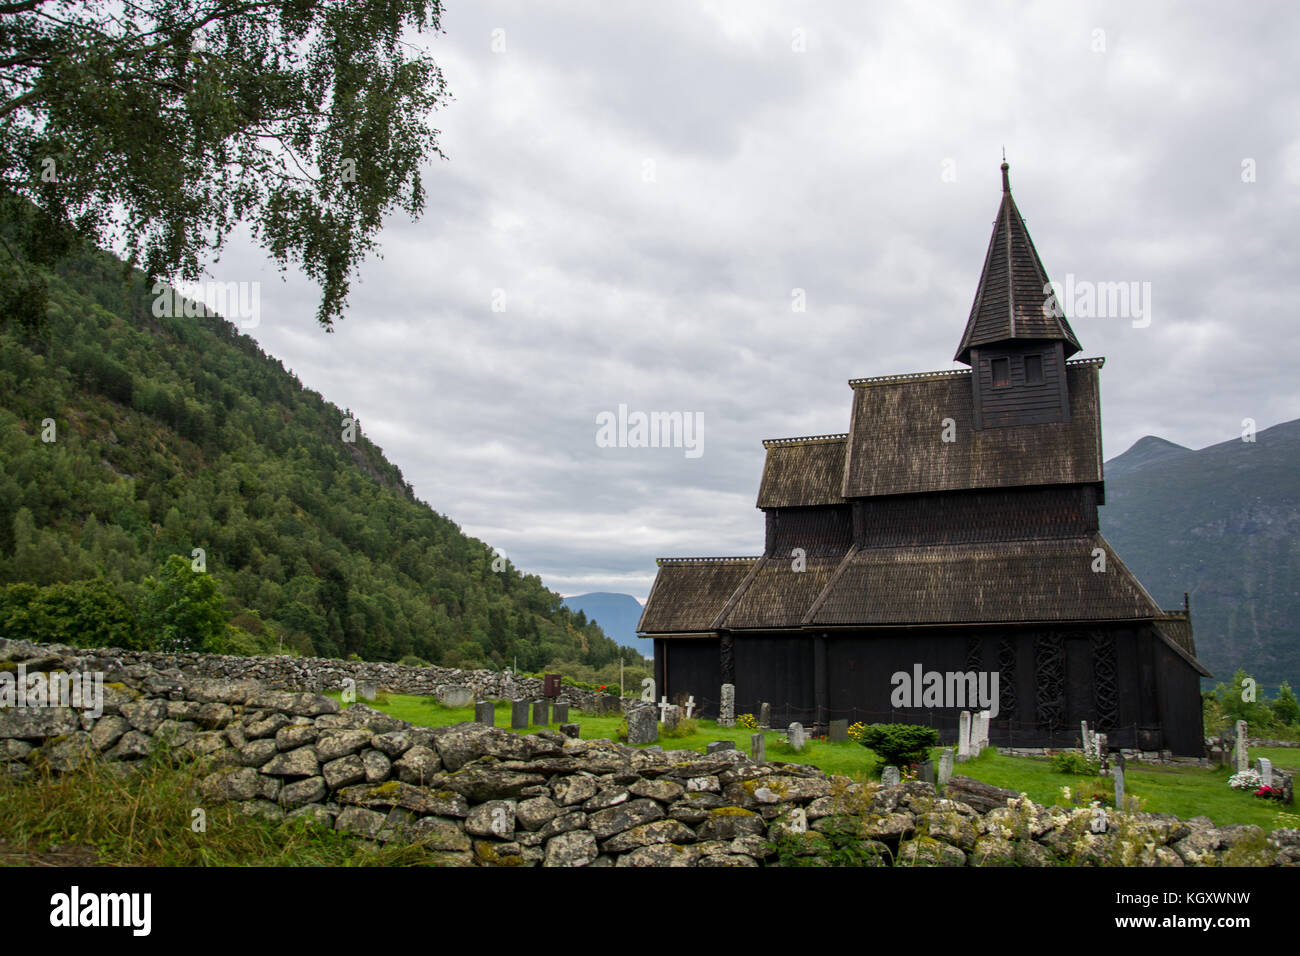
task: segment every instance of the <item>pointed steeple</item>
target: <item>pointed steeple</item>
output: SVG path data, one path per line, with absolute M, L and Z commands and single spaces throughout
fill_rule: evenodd
M 1062 311 L 1044 290 L 1049 280 L 1011 194 L 1006 159 L 1001 165 L 1003 194 L 971 312 L 954 360 L 969 364 L 971 348 L 1016 341 L 1061 341 L 1066 359 L 1082 349 L 1064 315 L 1050 314 Z

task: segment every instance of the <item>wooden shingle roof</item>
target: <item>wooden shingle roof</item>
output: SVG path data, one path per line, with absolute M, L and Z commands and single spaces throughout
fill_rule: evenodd
M 972 544 L 858 549 L 851 553 L 805 618 L 805 625 L 892 625 L 1047 622 L 1155 619 L 1163 612 L 1099 534 L 1075 538 Z M 1092 571 L 1096 548 L 1105 552 L 1105 572 Z
M 1071 421 L 975 430 L 970 370 L 851 380 L 854 397 L 842 492 L 845 498 L 987 488 L 1102 482 L 1102 466 L 1098 372 L 1103 359 L 1075 360 L 1066 365 Z M 945 418 L 953 421 L 955 441 L 944 442 Z
M 637 627 L 639 633 L 686 633 L 710 631 L 723 608 L 760 559 L 756 557 L 727 557 L 723 558 L 660 558 L 657 562 L 659 570 Z
M 1063 311 L 1059 306 L 1044 312 L 1050 293 L 1044 291 L 1049 279 L 1010 192 L 1007 163 L 1002 164 L 1003 194 L 972 309 L 954 360 L 970 364 L 970 348 L 992 343 L 1016 340 L 1063 341 L 1066 358 L 1080 351 L 1081 347 L 1065 317 L 1049 313 Z
M 803 570 L 795 570 L 795 561 L 787 551 L 764 557 L 755 571 L 741 586 L 715 625 L 730 630 L 797 627 L 843 560 L 843 554 L 809 554 L 804 557 Z
M 842 489 L 845 452 L 848 435 L 840 434 L 813 437 L 764 440 L 766 455 L 756 506 L 760 508 L 780 508 L 836 504 L 843 502 Z

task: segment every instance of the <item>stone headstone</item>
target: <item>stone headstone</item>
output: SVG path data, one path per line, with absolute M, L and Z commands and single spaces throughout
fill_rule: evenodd
M 1087 758 L 1090 753 L 1090 740 L 1088 724 L 1086 720 L 1081 721 L 1081 747 L 1084 758 Z
M 847 719 L 831 720 L 829 724 L 828 738 L 830 742 L 842 742 L 848 740 L 848 730 L 849 722 Z
M 1100 773 L 1106 776 L 1109 772 L 1109 754 L 1107 736 L 1106 734 L 1096 734 L 1094 738 L 1097 752 L 1097 758 L 1100 762 Z
M 1294 773 L 1288 773 L 1285 777 L 1283 783 L 1283 804 L 1288 806 L 1293 804 L 1293 781 Z
M 494 725 L 494 706 L 492 702 L 488 701 L 479 701 L 475 703 L 475 723 L 482 724 L 490 726 Z
M 621 697 L 616 694 L 603 694 L 598 699 L 598 712 L 603 714 L 618 713 L 621 709 Z
M 567 737 L 576 739 L 580 737 L 580 725 L 576 723 L 562 723 L 559 728 L 560 733 Z
M 1112 770 L 1112 775 L 1114 784 L 1115 806 L 1117 810 L 1122 810 L 1124 806 L 1125 782 L 1124 767 L 1118 764 Z
M 953 748 L 945 748 L 942 752 L 940 758 L 937 777 L 937 784 L 941 787 L 946 785 L 953 775 L 954 753 Z
M 561 724 L 569 722 L 569 711 L 570 707 L 569 703 L 562 701 L 557 701 L 554 705 L 553 716 L 554 722 Z
M 693 716 L 693 710 L 696 705 L 692 694 L 688 698 L 684 705 L 686 718 L 689 719 Z
M 933 760 L 927 759 L 919 764 L 917 777 L 918 781 L 933 784 L 936 782 L 936 775 Z
M 756 733 L 751 735 L 751 742 L 750 755 L 752 760 L 757 763 L 762 763 L 766 762 L 766 749 L 765 745 L 766 737 L 764 733 Z
M 898 786 L 901 782 L 901 774 L 899 768 L 893 765 L 886 765 L 883 769 L 881 779 L 881 783 L 883 787 Z
M 377 696 L 378 691 L 377 684 L 373 682 L 360 682 L 357 686 L 358 698 L 365 701 L 375 701 Z
M 667 709 L 673 706 L 669 701 L 667 696 L 665 694 L 657 706 L 659 708 L 660 712 L 659 720 L 666 723 L 666 717 Z
M 962 710 L 959 717 L 958 748 L 956 758 L 958 762 L 966 762 L 971 757 L 970 744 L 972 716 L 970 712 Z
M 708 743 L 706 747 L 706 755 L 714 754 L 721 751 L 732 750 L 736 749 L 735 742 L 730 740 L 720 740 Z
M 1243 720 L 1238 720 L 1235 725 L 1236 735 L 1235 749 L 1236 761 L 1236 768 L 1238 772 L 1244 771 L 1249 768 L 1247 733 L 1247 722 Z
M 534 726 L 543 727 L 549 726 L 550 722 L 550 701 L 544 698 L 539 698 L 534 700 L 533 705 L 533 717 L 532 722 Z
M 982 731 L 981 727 L 982 717 L 981 713 L 976 713 L 972 715 L 970 735 L 970 755 L 972 759 L 977 758 L 982 751 Z
M 1257 768 L 1261 778 L 1261 785 L 1267 787 L 1273 787 L 1273 769 L 1270 759 L 1263 757 L 1257 758 Z
M 517 698 L 512 701 L 511 708 L 511 728 L 516 730 L 521 729 L 527 729 L 529 726 L 529 705 L 527 700 L 522 698 Z
M 665 728 L 670 730 L 674 730 L 680 727 L 683 719 L 682 708 L 676 705 L 668 705 L 662 709 L 662 722 Z
M 978 725 L 979 728 L 978 739 L 979 746 L 981 750 L 990 746 L 990 736 L 991 714 L 987 710 L 979 712 L 978 716 L 979 720 Z
M 802 724 L 798 722 L 794 722 L 789 725 L 787 733 L 787 738 L 791 748 L 797 752 L 801 752 L 806 745 L 806 738 L 804 729 Z
M 447 707 L 452 708 L 462 708 L 469 707 L 473 701 L 473 695 L 470 689 L 465 687 L 449 687 L 445 689 L 442 699 L 442 704 Z
M 767 702 L 761 702 L 760 707 L 759 716 L 758 720 L 760 729 L 771 729 L 771 705 Z
M 720 708 L 719 713 L 718 726 L 722 727 L 731 728 L 735 726 L 735 688 L 733 684 L 725 683 L 721 687 Z
M 651 744 L 658 740 L 658 727 L 657 712 L 655 707 L 640 706 L 627 712 L 628 736 L 627 741 L 629 745 L 640 745 Z

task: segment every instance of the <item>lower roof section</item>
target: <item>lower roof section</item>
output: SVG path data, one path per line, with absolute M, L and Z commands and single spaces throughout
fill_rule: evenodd
M 1168 619 L 1099 533 L 1074 537 L 985 543 L 866 548 L 852 547 L 841 559 L 810 555 L 802 568 L 788 555 L 752 558 L 663 559 L 637 630 L 646 634 L 814 628 L 981 624 L 1017 624 Z
M 662 558 L 658 560 L 659 571 L 646 603 L 637 630 L 642 633 L 695 632 L 710 630 L 721 611 L 761 559 L 757 557 L 723 557 L 719 558 Z

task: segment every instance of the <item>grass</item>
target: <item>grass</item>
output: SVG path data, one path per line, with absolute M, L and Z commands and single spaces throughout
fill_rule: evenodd
M 1125 778 L 1127 795 L 1139 798 L 1142 810 L 1175 814 L 1185 819 L 1203 814 L 1218 824 L 1256 824 L 1267 830 L 1300 825 L 1300 814 L 1284 812 L 1280 805 L 1228 787 L 1231 768 L 1177 768 L 1129 763 Z M 989 747 L 974 761 L 956 765 L 956 772 L 992 785 L 1024 793 L 1042 805 L 1065 805 L 1060 788 L 1069 787 L 1072 794 L 1114 791 L 1110 777 L 1087 777 L 1054 773 L 1047 758 L 1003 756 Z M 854 742 L 831 742 L 813 739 L 800 754 L 791 750 L 782 732 L 765 732 L 768 760 L 813 765 L 830 774 L 841 774 L 862 782 L 874 776 L 875 753 Z M 444 708 L 434 698 L 394 694 L 376 700 L 375 706 L 396 717 L 422 726 L 439 726 L 474 720 L 473 708 Z M 697 720 L 698 732 L 683 738 L 660 737 L 660 747 L 701 751 L 713 740 L 731 740 L 748 753 L 752 731 L 744 728 L 721 728 L 714 721 Z M 616 739 L 622 717 L 585 714 L 573 708 L 570 720 L 581 724 L 581 736 L 586 739 Z M 1254 748 L 1251 757 L 1266 756 L 1279 768 L 1300 769 L 1300 748 Z M 509 730 L 510 704 L 501 702 L 494 709 L 496 725 Z M 942 749 L 932 751 L 936 765 Z
M 305 821 L 268 822 L 243 815 L 235 804 L 206 805 L 198 795 L 198 784 L 206 772 L 202 765 L 192 762 L 173 764 L 164 753 L 156 753 L 127 776 L 113 770 L 122 766 L 89 761 L 76 771 L 59 775 L 46 772 L 34 780 L 0 782 L 0 863 L 11 865 L 48 865 L 55 864 L 135 866 L 296 866 L 431 865 L 439 858 L 417 844 L 377 846 Z M 204 812 L 202 831 L 195 832 L 196 808 Z

